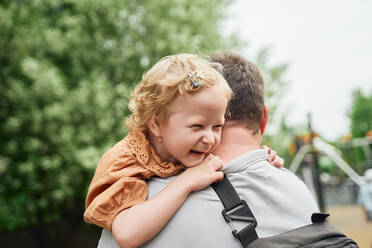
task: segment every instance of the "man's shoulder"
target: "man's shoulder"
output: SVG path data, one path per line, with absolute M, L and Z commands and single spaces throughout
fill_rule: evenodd
M 266 161 L 261 161 L 256 163 L 256 164 L 238 172 L 230 173 L 227 175 L 231 180 L 234 186 L 237 185 L 238 189 L 242 185 L 248 186 L 251 190 L 268 191 L 285 191 L 289 195 L 298 195 L 304 193 L 308 196 L 310 196 L 310 192 L 305 184 L 299 177 L 289 170 L 285 168 L 279 168 L 275 167 Z M 243 187 L 242 190 L 246 190 Z

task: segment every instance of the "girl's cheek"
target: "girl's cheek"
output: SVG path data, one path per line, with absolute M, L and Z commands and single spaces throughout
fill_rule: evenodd
M 221 133 L 220 131 L 216 137 L 216 139 L 215 146 L 216 146 L 220 143 L 221 137 Z
M 219 145 L 221 137 L 221 135 L 217 135 L 215 138 L 215 141 L 213 146 L 212 149 L 213 150 Z

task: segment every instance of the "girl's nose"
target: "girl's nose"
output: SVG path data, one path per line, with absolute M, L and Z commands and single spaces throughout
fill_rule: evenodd
M 203 135 L 202 140 L 202 142 L 209 145 L 213 145 L 214 143 L 214 138 L 212 132 L 207 132 Z

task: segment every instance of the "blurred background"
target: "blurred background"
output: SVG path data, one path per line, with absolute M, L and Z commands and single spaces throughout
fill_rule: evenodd
M 372 223 L 368 216 L 368 200 L 363 195 L 371 184 L 366 171 L 372 167 L 372 34 L 370 26 L 372 22 L 372 2 L 364 0 L 351 1 L 343 0 L 339 1 L 251 0 L 158 0 L 154 1 L 108 0 L 103 1 L 83 0 L 2 0 L 0 4 L 0 242 L 2 247 L 96 247 L 101 230 L 82 221 L 85 195 L 99 157 L 128 132 L 123 121 L 128 112 L 127 105 L 131 89 L 140 80 L 143 73 L 162 57 L 177 53 L 195 53 L 207 55 L 217 52 L 236 52 L 257 64 L 265 77 L 266 101 L 270 108 L 270 121 L 264 142 L 285 158 L 286 165 L 307 183 L 323 210 L 331 213 L 331 223 L 357 241 L 361 248 L 370 248 L 372 244 Z

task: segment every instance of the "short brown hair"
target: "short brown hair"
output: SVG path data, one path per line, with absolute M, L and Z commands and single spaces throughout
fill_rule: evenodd
M 178 95 L 196 92 L 209 87 L 219 87 L 224 94 L 227 100 L 230 100 L 232 92 L 229 86 L 220 71 L 222 71 L 222 67 L 219 63 L 212 62 L 197 55 L 191 54 L 179 54 L 177 55 L 171 55 L 163 58 L 152 67 L 148 72 L 144 74 L 141 82 L 137 85 L 132 93 L 129 103 L 129 108 L 131 113 L 126 120 L 127 127 L 131 130 L 136 130 L 145 132 L 149 130 L 146 123 L 147 118 L 153 115 L 158 115 L 162 121 L 166 121 L 172 111 L 168 109 L 169 104 L 175 100 Z M 201 85 L 198 87 L 193 87 L 188 77 L 189 72 L 197 72 L 201 77 Z
M 253 131 L 253 135 L 260 131 L 260 122 L 262 117 L 264 105 L 264 82 L 261 74 L 257 66 L 254 64 L 237 55 L 224 53 L 226 54 L 216 54 L 211 56 L 212 61 L 220 63 L 224 68 L 224 76 L 233 91 L 233 96 L 228 105 L 225 116 L 226 124 L 233 126 L 242 126 Z

